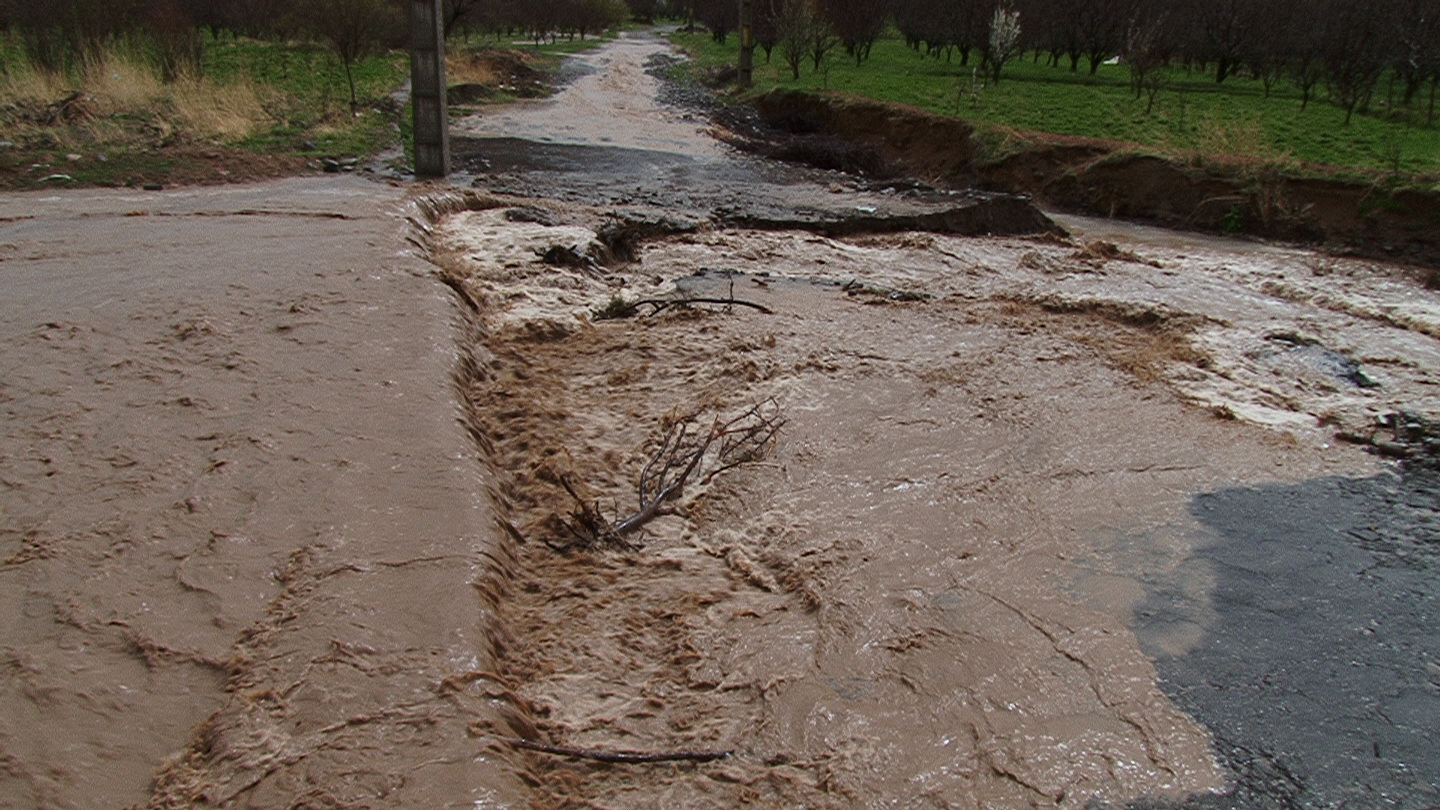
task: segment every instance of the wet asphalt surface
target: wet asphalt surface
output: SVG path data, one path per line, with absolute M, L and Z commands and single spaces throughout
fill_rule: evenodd
M 1194 496 L 1190 512 L 1210 533 L 1191 564 L 1208 566 L 1215 575 L 1213 616 L 1199 645 L 1175 657 L 1152 648 L 1165 692 L 1215 734 L 1217 752 L 1235 774 L 1235 791 L 1229 795 L 1197 797 L 1180 806 L 1190 808 L 1424 808 L 1440 805 L 1440 612 L 1440 473 L 1398 471 L 1361 479 L 1324 478 L 1293 485 L 1227 489 Z M 1189 615 L 1186 596 L 1158 581 L 1137 613 L 1136 629 L 1142 641 Z
M 890 232 L 926 227 L 949 233 L 1036 233 L 1057 228 L 1018 196 L 975 191 L 936 189 L 906 178 L 857 176 L 845 172 L 771 160 L 731 148 L 720 155 L 696 156 L 678 152 L 597 144 L 556 143 L 513 137 L 472 137 L 456 135 L 450 140 L 458 179 L 491 192 L 558 201 L 576 205 L 625 209 L 647 219 L 663 214 L 728 226 L 769 229 L 805 229 L 823 233 Z M 645 72 L 660 80 L 660 101 L 700 127 L 721 119 L 728 130 L 753 132 L 764 127 L 752 112 L 719 106 L 706 89 L 665 79 L 673 60 L 659 55 L 648 62 Z M 561 72 L 561 84 L 586 75 L 586 69 Z
M 1197 644 L 1180 655 L 1149 644 L 1166 693 L 1215 735 L 1217 756 L 1231 772 L 1231 790 L 1172 803 L 1131 805 L 1136 809 L 1257 810 L 1303 808 L 1398 808 L 1412 810 L 1440 807 L 1440 518 L 1440 472 L 1395 470 L 1365 479 L 1324 478 L 1293 485 L 1226 489 L 1193 496 L 1190 508 L 1204 535 L 1190 564 L 1210 567 L 1216 583 L 1205 608 L 1210 617 Z M 780 189 L 806 186 L 869 190 L 900 196 L 929 193 L 895 182 L 876 184 L 858 177 L 740 156 L 719 160 L 635 149 L 543 143 L 512 138 L 456 138 L 456 163 L 484 190 L 601 206 L 634 206 L 715 221 L 737 211 L 783 216 L 787 203 Z M 1195 616 L 1194 597 L 1172 580 L 1147 581 L 1147 598 L 1137 610 L 1134 627 L 1143 644 Z M 661 99 L 703 117 L 715 109 L 702 89 L 665 83 Z

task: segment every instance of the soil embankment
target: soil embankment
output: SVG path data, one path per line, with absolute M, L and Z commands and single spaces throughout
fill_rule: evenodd
M 987 147 L 977 142 L 975 129 L 968 122 L 909 107 L 843 95 L 779 89 L 756 98 L 755 105 L 765 122 L 793 137 L 777 141 L 763 134 L 761 148 L 773 154 L 803 159 L 834 157 L 834 149 L 795 143 L 819 136 L 838 137 L 877 149 L 878 156 L 850 155 L 849 161 L 874 167 L 896 161 L 904 171 L 947 187 L 973 187 L 1031 195 L 1043 205 L 1067 212 L 1138 220 L 1183 229 L 1250 235 L 1306 244 L 1382 259 L 1440 266 L 1440 192 L 1409 186 L 1391 186 L 1383 176 L 1371 182 L 1329 177 L 1319 168 L 1302 173 L 1253 161 L 1158 156 L 1124 143 L 1031 133 L 1014 133 L 1002 147 Z

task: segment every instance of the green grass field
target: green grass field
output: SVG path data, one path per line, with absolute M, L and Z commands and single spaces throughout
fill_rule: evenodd
M 316 144 L 318 151 L 328 154 L 370 154 L 395 142 L 395 112 L 384 109 L 383 100 L 407 79 L 409 67 L 406 55 L 395 52 L 374 54 L 354 66 L 359 112 L 350 117 L 348 89 L 341 61 L 325 47 L 308 43 L 278 43 L 245 39 L 208 42 L 204 54 L 206 77 L 218 83 L 249 82 L 272 91 L 264 103 L 273 123 L 268 129 L 238 141 L 235 146 L 261 152 L 293 152 L 305 140 Z
M 1382 82 L 1367 114 L 1358 114 L 1346 125 L 1344 111 L 1327 103 L 1321 90 L 1302 112 L 1300 91 L 1287 83 L 1277 83 L 1268 98 L 1261 82 L 1236 76 L 1217 86 L 1212 77 L 1173 68 L 1150 113 L 1145 98 L 1136 99 L 1125 66 L 1102 64 L 1097 76 L 1071 72 L 1065 59 L 1059 68 L 1033 62 L 1029 54 L 1008 64 L 998 85 L 975 79 L 972 67 L 926 57 L 906 47 L 897 37 L 877 41 L 870 60 L 859 66 L 839 48 L 818 73 L 803 64 L 800 79 L 793 81 L 777 50 L 767 65 L 763 51 L 756 49 L 755 91 L 781 87 L 835 90 L 919 107 L 938 113 L 1025 130 L 1132 142 L 1169 154 L 1237 155 L 1279 162 L 1311 162 L 1347 168 L 1419 174 L 1440 174 L 1440 121 L 1426 126 L 1423 99 L 1406 115 L 1384 116 L 1387 86 Z M 694 58 L 699 69 L 738 61 L 738 37 L 721 47 L 706 34 L 677 34 L 674 41 Z

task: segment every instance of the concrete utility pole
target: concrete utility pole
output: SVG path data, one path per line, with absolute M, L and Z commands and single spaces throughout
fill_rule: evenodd
M 414 128 L 415 174 L 420 177 L 444 177 L 449 173 L 450 165 L 442 0 L 410 0 L 408 5 L 411 31 L 411 94 Z
M 753 84 L 753 62 L 755 45 L 753 35 L 753 0 L 740 0 L 739 21 L 741 42 L 738 73 L 738 80 L 741 86 L 748 87 Z

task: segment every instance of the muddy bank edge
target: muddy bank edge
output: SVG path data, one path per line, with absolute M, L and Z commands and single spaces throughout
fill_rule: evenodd
M 1440 194 L 1432 190 L 1318 176 L 1294 176 L 1276 167 L 1250 162 L 1201 159 L 1181 160 L 1143 152 L 1133 144 L 1022 132 L 1000 157 L 987 156 L 969 122 L 910 107 L 840 94 L 777 89 L 755 98 L 755 107 L 768 125 L 794 133 L 818 133 L 867 144 L 908 172 L 946 186 L 973 186 L 989 190 L 1031 194 L 1039 203 L 1067 212 L 1141 220 L 1183 229 L 1241 234 L 1314 245 L 1370 257 L 1440 266 Z

